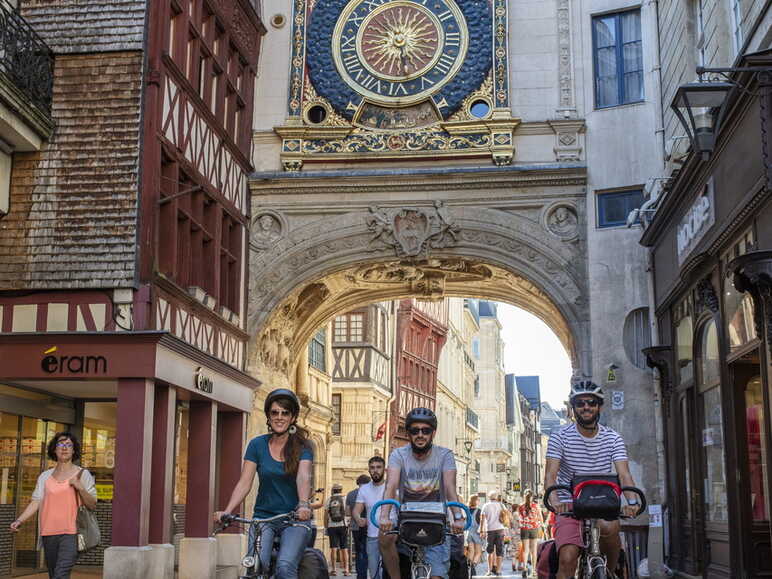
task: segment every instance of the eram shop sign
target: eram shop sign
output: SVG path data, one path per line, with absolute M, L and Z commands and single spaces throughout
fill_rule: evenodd
M 108 361 L 104 356 L 98 355 L 64 355 L 58 352 L 58 346 L 53 346 L 43 352 L 43 357 L 41 360 L 41 370 L 47 374 L 107 374 L 108 370 Z
M 680 221 L 677 228 L 677 245 L 678 263 L 680 267 L 715 222 L 715 209 L 713 185 L 712 177 L 704 187 L 702 192 L 697 198 Z

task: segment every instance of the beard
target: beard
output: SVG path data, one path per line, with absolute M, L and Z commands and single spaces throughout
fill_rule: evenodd
M 410 442 L 413 453 L 417 455 L 424 455 L 430 451 L 432 446 L 432 442 L 431 440 L 426 443 L 425 447 L 419 447 L 412 441 Z
M 371 473 L 371 478 L 373 483 L 380 483 L 382 479 L 383 481 L 384 475 L 384 473 Z
M 576 414 L 576 420 L 579 425 L 586 428 L 592 428 L 597 426 L 599 418 L 599 413 L 590 419 L 583 419 L 580 414 Z

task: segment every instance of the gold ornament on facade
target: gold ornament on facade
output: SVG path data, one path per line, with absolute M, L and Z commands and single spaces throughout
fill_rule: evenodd
M 352 126 L 348 121 L 335 111 L 327 99 L 318 95 L 311 82 L 306 84 L 304 92 L 304 118 L 307 118 L 308 111 L 314 106 L 320 106 L 324 108 L 326 112 L 326 116 L 323 122 L 318 124 L 326 126 L 345 127 Z
M 456 122 L 474 120 L 479 119 L 471 114 L 471 105 L 478 100 L 482 100 L 489 104 L 492 108 L 491 100 L 493 96 L 493 80 L 492 73 L 489 73 L 486 79 L 480 87 L 475 91 L 467 96 L 464 100 L 459 110 L 448 119 L 449 122 Z

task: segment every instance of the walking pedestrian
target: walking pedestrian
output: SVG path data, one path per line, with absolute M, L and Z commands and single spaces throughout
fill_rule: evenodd
M 368 462 L 368 470 L 372 481 L 360 487 L 352 515 L 355 523 L 361 528 L 367 528 L 367 562 L 370 579 L 381 579 L 382 575 L 381 555 L 379 545 L 379 529 L 365 515 L 377 502 L 383 499 L 385 488 L 385 459 L 380 456 L 372 456 Z M 396 521 L 396 514 L 392 520 Z
M 507 514 L 502 515 L 503 510 L 503 506 L 500 501 L 501 497 L 500 493 L 494 492 L 490 496 L 490 501 L 485 504 L 482 509 L 481 526 L 481 537 L 487 540 L 487 549 L 488 557 L 489 575 L 500 575 L 504 552 L 504 540 L 505 525 L 502 523 L 507 522 Z
M 352 540 L 352 559 L 354 560 L 357 579 L 367 579 L 367 528 L 359 526 L 353 518 L 353 512 L 355 507 L 358 494 L 363 485 L 368 484 L 371 480 L 370 476 L 362 474 L 356 479 L 357 487 L 351 491 L 346 495 L 346 513 L 349 520 L 349 527 Z M 367 516 L 366 508 L 361 516 L 365 519 Z
M 345 498 L 342 494 L 342 485 L 337 483 L 332 486 L 332 493 L 325 506 L 325 528 L 330 541 L 330 575 L 336 574 L 336 566 L 339 552 L 343 576 L 349 576 L 348 565 L 348 540 L 346 523 L 345 518 Z
M 479 496 L 475 494 L 469 498 L 469 506 L 472 517 L 472 523 L 469 529 L 467 537 L 468 558 L 472 567 L 472 575 L 476 575 L 476 566 L 479 564 L 482 557 L 483 546 L 485 542 L 480 535 L 481 510 L 479 507 Z
M 533 495 L 532 491 L 526 490 L 524 501 L 518 508 L 518 516 L 520 523 L 520 537 L 524 547 L 524 562 L 529 573 L 536 568 L 538 532 L 542 524 L 542 514 L 538 504 L 533 499 Z
M 56 466 L 43 472 L 39 476 L 29 504 L 18 518 L 10 524 L 10 531 L 15 533 L 22 524 L 40 510 L 39 523 L 41 540 L 50 579 L 69 579 L 72 570 L 78 558 L 76 521 L 78 507 L 81 503 L 92 510 L 96 507 L 97 496 L 94 478 L 89 471 L 74 464 L 81 458 L 81 447 L 77 438 L 69 432 L 59 432 L 48 442 L 47 453 L 49 459 L 56 462 Z

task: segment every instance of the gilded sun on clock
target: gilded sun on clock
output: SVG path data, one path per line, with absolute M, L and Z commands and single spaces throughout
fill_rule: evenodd
M 366 67 L 381 78 L 403 80 L 420 75 L 432 66 L 440 55 L 443 42 L 441 25 L 434 15 L 417 5 L 405 4 L 386 4 L 369 15 L 360 28 L 362 60 Z

